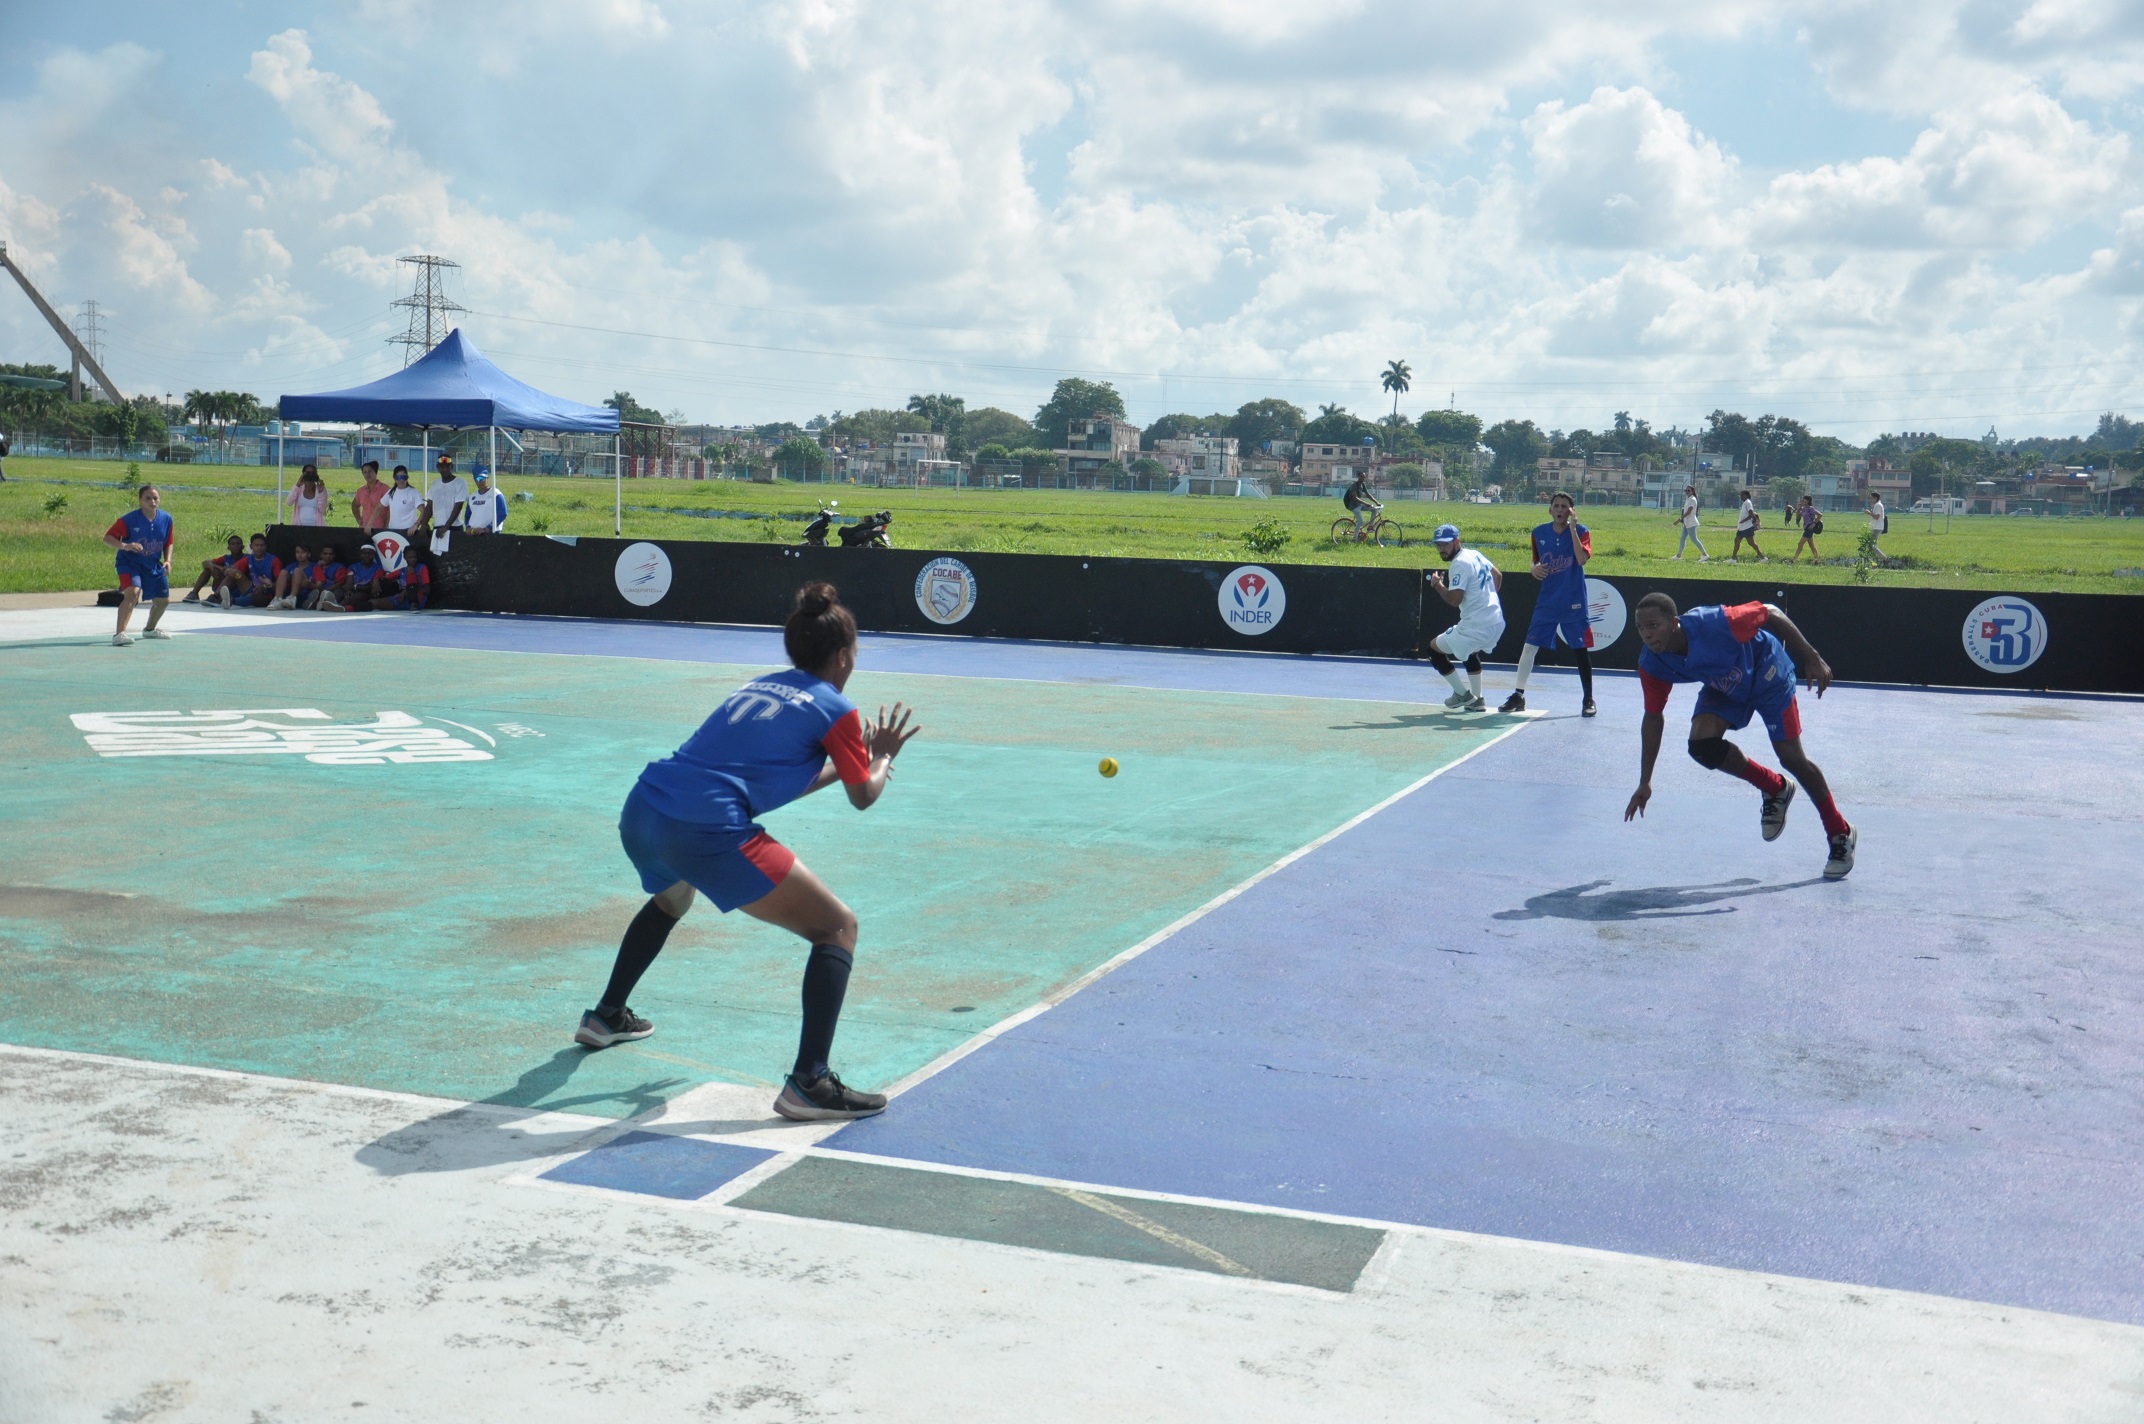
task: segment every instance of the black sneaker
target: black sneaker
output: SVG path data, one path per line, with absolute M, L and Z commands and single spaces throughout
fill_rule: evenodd
M 1597 713 L 1597 704 L 1593 698 L 1588 697 L 1583 700 L 1582 707 L 1582 716 L 1588 718 L 1595 717 Z
M 1762 797 L 1761 825 L 1763 840 L 1775 841 L 1782 833 L 1786 822 L 1788 809 L 1798 789 L 1792 780 L 1783 779 L 1781 790 L 1775 794 L 1767 794 Z
M 883 1095 L 861 1092 L 847 1088 L 832 1071 L 812 1081 L 803 1083 L 792 1073 L 772 1106 L 780 1116 L 797 1121 L 820 1121 L 853 1119 L 876 1115 L 884 1110 L 887 1100 Z
M 1525 712 L 1526 708 L 1525 696 L 1523 690 L 1514 690 L 1506 700 L 1499 706 L 1498 711 L 1505 714 Z
M 646 1038 L 654 1033 L 654 1025 L 649 1021 L 634 1015 L 628 1006 L 622 1006 L 616 1010 L 607 1013 L 599 1008 L 585 1012 L 573 1037 L 576 1042 L 591 1048 L 600 1049 L 622 1042 Z
M 1843 878 L 1853 869 L 1858 838 L 1858 831 L 1850 826 L 1845 833 L 1833 835 L 1829 838 L 1830 852 L 1823 873 L 1825 879 L 1832 880 Z

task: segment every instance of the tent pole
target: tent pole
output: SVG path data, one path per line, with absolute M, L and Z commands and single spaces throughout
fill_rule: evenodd
M 620 437 L 614 434 L 614 534 L 622 538 L 622 446 Z
M 494 490 L 498 487 L 497 427 L 494 425 L 488 428 L 489 438 L 489 466 Z
M 424 482 L 423 487 L 428 499 L 429 489 L 429 473 L 432 463 L 429 451 L 429 427 L 425 426 L 422 431 L 423 451 L 421 463 L 424 467 L 419 476 Z
M 278 408 L 278 427 L 277 460 L 278 484 L 275 515 L 270 523 L 278 522 L 282 518 L 284 493 L 284 440 L 283 423 Z

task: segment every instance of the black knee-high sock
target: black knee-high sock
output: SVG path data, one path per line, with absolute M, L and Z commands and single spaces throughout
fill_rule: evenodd
M 651 898 L 630 924 L 622 940 L 609 982 L 598 1005 L 599 1010 L 613 1011 L 623 1006 L 638 981 L 660 952 L 677 919 L 667 913 Z
M 1581 679 L 1583 699 L 1591 702 L 1594 698 L 1593 668 L 1589 650 L 1580 646 L 1574 650 L 1576 665 Z
M 828 1061 L 853 961 L 851 952 L 833 944 L 814 944 L 808 960 L 802 983 L 803 1022 L 794 1073 L 797 1078 L 809 1082 L 828 1072 Z

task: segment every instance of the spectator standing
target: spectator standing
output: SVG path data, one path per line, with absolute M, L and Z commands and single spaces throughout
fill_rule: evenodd
M 143 485 L 138 493 L 137 509 L 123 514 L 104 534 L 104 543 L 116 553 L 115 562 L 121 593 L 113 644 L 126 647 L 136 640 L 126 631 L 135 607 L 145 596 L 152 605 L 144 636 L 153 639 L 166 639 L 171 635 L 158 626 L 169 602 L 169 570 L 175 527 L 171 515 L 160 510 L 160 491 L 153 485 Z
M 10 452 L 10 446 L 7 438 L 4 434 L 0 434 L 0 482 L 6 482 L 4 471 L 4 460 Z
M 1879 538 L 1888 532 L 1888 522 L 1886 508 L 1878 492 L 1872 490 L 1869 495 L 1869 508 L 1868 513 L 1870 534 Z M 1878 560 L 1886 560 L 1888 557 L 1872 537 L 1871 551 Z
M 451 457 L 442 454 L 438 462 L 438 476 L 426 496 L 428 505 L 425 528 L 436 533 L 456 528 L 466 507 L 469 496 L 469 485 L 455 473 Z
M 289 523 L 304 527 L 321 527 L 325 525 L 333 507 L 332 500 L 314 464 L 308 463 L 303 466 L 299 482 L 286 494 L 285 503 L 291 515 Z
M 367 460 L 363 466 L 365 481 L 352 497 L 352 512 L 359 529 L 368 534 L 376 532 L 385 526 L 384 503 L 390 487 L 379 479 L 379 466 L 377 461 Z
M 479 466 L 474 475 L 475 485 L 464 519 L 464 531 L 474 536 L 503 531 L 508 515 L 508 502 L 503 492 L 493 489 L 488 472 Z
M 407 535 L 412 534 L 420 524 L 425 506 L 424 496 L 409 483 L 409 472 L 405 466 L 397 465 L 393 472 L 393 483 L 382 503 L 387 529 Z
M 1760 562 L 1769 562 L 1756 541 L 1760 520 L 1754 504 L 1752 491 L 1745 489 L 1742 493 L 1742 498 L 1733 548 L 1729 557 L 1731 562 L 1738 559 L 1740 549 L 1746 540 Z
M 1700 524 L 1698 495 L 1694 484 L 1686 486 L 1681 513 L 1679 517 L 1680 533 L 1677 552 L 1672 558 L 1679 561 L 1683 556 L 1683 548 L 1694 543 L 1699 550 L 1701 563 L 1709 563 L 1709 555 L 1697 532 Z

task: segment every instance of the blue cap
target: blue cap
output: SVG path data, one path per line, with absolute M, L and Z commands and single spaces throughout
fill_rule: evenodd
M 1438 543 L 1456 541 L 1460 539 L 1460 532 L 1455 525 L 1447 523 L 1438 526 L 1433 535 L 1433 541 Z

